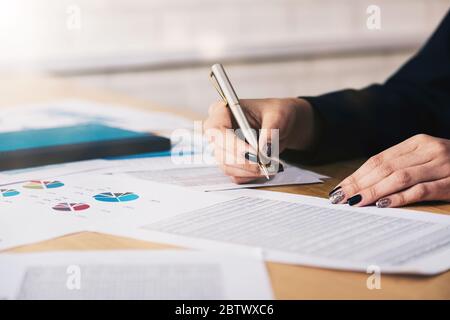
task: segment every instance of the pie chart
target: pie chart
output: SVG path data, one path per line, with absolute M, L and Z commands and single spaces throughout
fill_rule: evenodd
M 59 211 L 71 212 L 74 211 L 82 211 L 87 209 L 91 207 L 87 204 L 81 203 L 59 203 L 53 207 L 54 210 Z
M 63 183 L 59 181 L 46 181 L 36 180 L 32 180 L 25 184 L 23 187 L 29 189 L 51 189 L 58 188 L 64 186 L 64 183 Z
M 133 192 L 117 193 L 105 192 L 107 193 L 101 193 L 94 196 L 94 199 L 98 201 L 105 202 L 124 202 L 133 201 L 139 198 L 139 196 Z
M 12 189 L 0 189 L 0 195 L 4 197 L 11 197 L 19 195 L 20 193 L 19 191 Z

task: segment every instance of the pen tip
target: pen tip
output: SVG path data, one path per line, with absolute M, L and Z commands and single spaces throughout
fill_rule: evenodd
M 270 180 L 269 174 L 266 167 L 262 166 L 261 167 L 263 172 L 265 177 L 266 177 L 267 180 Z

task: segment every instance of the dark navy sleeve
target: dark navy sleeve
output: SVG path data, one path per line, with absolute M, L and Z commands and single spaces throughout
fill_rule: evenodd
M 333 92 L 314 97 L 302 97 L 310 102 L 313 107 L 318 128 L 316 140 L 310 151 L 305 152 L 287 152 L 290 158 L 305 159 L 311 162 L 324 162 L 373 155 L 418 133 L 424 133 L 438 137 L 450 139 L 450 10 L 435 32 L 420 51 L 383 84 L 375 84 L 360 90 L 351 89 Z

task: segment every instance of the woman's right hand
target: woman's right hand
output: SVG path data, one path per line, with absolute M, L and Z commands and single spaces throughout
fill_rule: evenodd
M 283 99 L 241 99 L 240 104 L 252 128 L 257 130 L 266 129 L 260 131 L 259 142 L 260 152 L 269 153 L 273 149 L 278 149 L 280 153 L 285 149 L 304 150 L 311 144 L 314 138 L 314 117 L 312 107 L 306 100 L 298 98 L 285 98 Z M 225 174 L 229 175 L 235 183 L 247 183 L 262 176 L 258 165 L 245 153 L 257 154 L 255 150 L 244 141 L 238 138 L 230 129 L 238 129 L 229 109 L 223 102 L 218 102 L 211 105 L 209 109 L 209 116 L 204 124 L 204 132 L 214 147 L 214 154 L 217 162 Z M 279 141 L 272 141 L 271 129 L 279 129 Z M 278 148 L 270 147 L 278 142 Z

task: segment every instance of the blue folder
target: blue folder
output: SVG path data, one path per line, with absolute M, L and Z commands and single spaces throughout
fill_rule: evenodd
M 0 133 L 0 170 L 16 169 L 42 165 L 99 158 L 129 155 L 152 152 L 162 152 L 170 150 L 170 140 L 153 134 L 131 131 L 95 123 L 89 123 L 80 125 L 43 129 L 37 129 Z

